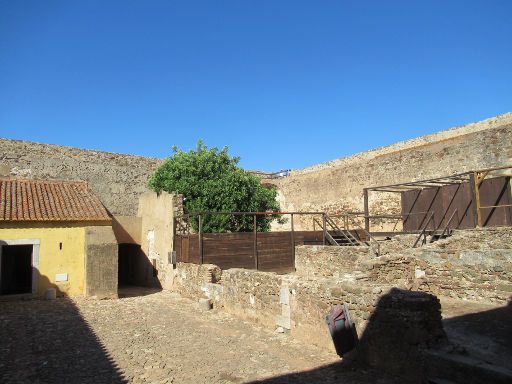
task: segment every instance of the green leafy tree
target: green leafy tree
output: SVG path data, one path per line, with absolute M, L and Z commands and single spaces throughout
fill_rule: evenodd
M 215 147 L 209 148 L 199 141 L 196 149 L 185 152 L 174 146 L 173 153 L 153 174 L 149 182 L 149 187 L 156 192 L 165 191 L 171 193 L 178 193 L 184 195 L 184 207 L 187 213 L 210 212 L 275 212 L 280 210 L 279 204 L 276 200 L 277 191 L 274 187 L 269 188 L 262 186 L 259 179 L 238 166 L 240 158 L 229 156 L 227 146 L 220 150 Z M 223 215 L 202 215 L 202 228 L 204 232 L 222 232 L 253 231 L 253 216 Z M 272 220 L 277 219 L 281 221 L 279 215 L 257 215 L 257 231 L 268 231 Z M 193 228 L 197 231 L 198 221 L 196 216 L 192 222 Z

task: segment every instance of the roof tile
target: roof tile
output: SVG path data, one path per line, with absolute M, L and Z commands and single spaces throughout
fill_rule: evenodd
M 110 221 L 111 217 L 99 199 L 89 187 L 87 183 L 82 181 L 55 181 L 0 178 L 0 221 Z

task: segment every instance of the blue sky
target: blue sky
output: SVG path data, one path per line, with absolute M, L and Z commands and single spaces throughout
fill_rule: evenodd
M 173 144 L 185 149 L 192 148 L 200 137 L 210 146 L 229 146 L 231 154 L 241 156 L 245 168 L 268 170 L 304 167 L 368 149 L 512 111 L 512 0 L 341 1 L 241 1 L 128 1 L 47 1 L 0 0 L 0 137 L 4 137 L 157 157 L 169 156 Z

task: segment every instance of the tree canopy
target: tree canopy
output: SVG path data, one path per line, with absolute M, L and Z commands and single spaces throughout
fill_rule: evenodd
M 176 193 L 184 195 L 184 209 L 189 213 L 206 212 L 210 211 L 221 212 L 248 212 L 277 211 L 281 210 L 276 199 L 277 189 L 272 187 L 268 188 L 261 185 L 260 179 L 239 167 L 239 157 L 230 157 L 227 146 L 220 150 L 215 147 L 209 148 L 200 140 L 195 150 L 184 151 L 173 146 L 173 154 L 159 167 L 155 171 L 149 181 L 149 187 L 156 192 L 165 191 L 171 193 Z M 222 232 L 253 231 L 253 216 L 215 215 L 202 215 L 202 231 L 207 232 Z M 257 231 L 269 231 L 271 220 L 279 219 L 279 215 L 257 215 Z M 192 222 L 193 227 L 197 231 L 197 217 Z

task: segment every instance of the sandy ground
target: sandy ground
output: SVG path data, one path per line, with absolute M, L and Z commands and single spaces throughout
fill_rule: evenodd
M 59 299 L 51 301 L 35 300 L 0 302 L 0 383 L 244 383 L 251 382 L 274 383 L 390 383 L 395 381 L 377 372 L 342 363 L 336 355 L 296 341 L 292 337 L 240 321 L 217 310 L 200 311 L 196 303 L 166 291 L 156 293 L 147 291 L 144 296 L 126 297 L 117 300 Z
M 448 298 L 440 298 L 442 307 L 443 325 L 450 341 L 462 347 L 473 357 L 494 365 L 510 369 L 512 358 L 512 302 L 504 306 L 477 302 L 456 300 Z

